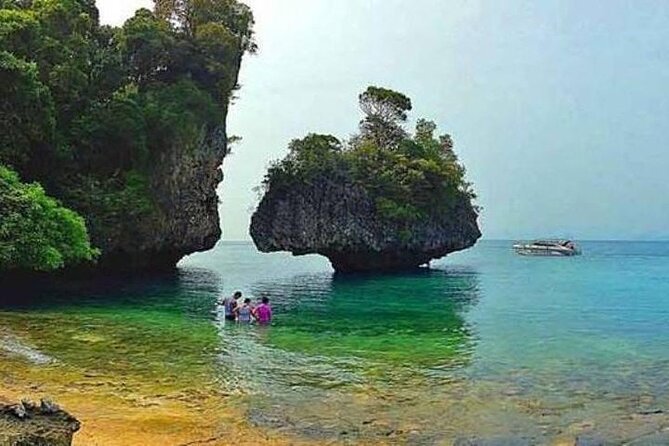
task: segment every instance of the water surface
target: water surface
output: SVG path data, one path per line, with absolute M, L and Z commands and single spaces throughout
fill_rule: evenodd
M 664 435 L 669 407 L 669 287 L 669 243 L 583 242 L 584 256 L 573 258 L 530 258 L 513 255 L 509 242 L 483 241 L 474 248 L 434 263 L 431 270 L 396 276 L 337 276 L 324 258 L 258 254 L 250 243 L 221 243 L 215 250 L 184 259 L 176 276 L 138 280 L 113 279 L 5 295 L 0 310 L 0 377 L 20 386 L 18 371 L 38 374 L 40 382 L 72 374 L 81 386 L 92 385 L 99 394 L 121 395 L 144 404 L 143 411 L 172 400 L 186 400 L 195 411 L 212 394 L 238 409 L 242 422 L 256 429 L 313 442 L 443 444 L 474 437 L 523 444 L 554 444 L 579 438 L 603 439 L 615 443 Z M 238 289 L 255 299 L 266 294 L 274 305 L 275 323 L 272 327 L 243 327 L 225 323 L 215 300 Z

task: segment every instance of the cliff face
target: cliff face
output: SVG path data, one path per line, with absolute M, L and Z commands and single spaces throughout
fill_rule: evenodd
M 81 0 L 64 2 L 16 2 L 0 2 L 0 95 L 4 103 L 0 107 L 0 206 L 13 211 L 0 230 L 1 259 L 0 270 L 14 274 L 63 270 L 87 273 L 99 269 L 107 272 L 173 268 L 183 255 L 212 248 L 220 236 L 216 189 L 222 178 L 219 168 L 227 151 L 226 120 L 229 102 L 238 86 L 238 75 L 243 55 L 255 49 L 251 8 L 234 0 L 219 2 L 157 2 L 153 11 L 141 8 L 118 28 L 101 25 L 95 2 Z
M 250 233 L 258 249 L 264 252 L 289 251 L 295 255 L 318 254 L 327 256 L 335 270 L 339 272 L 390 271 L 415 268 L 449 253 L 472 247 L 481 235 L 477 223 L 477 215 L 469 200 L 463 196 L 455 205 L 451 214 L 438 220 L 427 218 L 408 225 L 404 223 L 394 223 L 377 215 L 376 208 L 365 189 L 345 179 L 321 177 L 304 187 L 275 190 L 269 189 L 261 201 L 252 219 Z
M 101 249 L 102 255 L 98 264 L 104 270 L 125 271 L 146 269 L 159 270 L 173 268 L 182 257 L 191 253 L 211 249 L 221 236 L 216 189 L 223 178 L 220 168 L 227 150 L 226 126 L 222 125 L 214 129 L 202 130 L 199 140 L 189 151 L 176 144 L 166 148 L 154 161 L 149 173 L 150 193 L 153 202 L 150 211 L 136 218 L 119 217 L 117 221 L 98 229 L 95 224 L 90 225 L 93 244 Z

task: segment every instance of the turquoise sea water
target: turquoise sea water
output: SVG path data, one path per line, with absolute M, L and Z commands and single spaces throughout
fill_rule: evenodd
M 249 243 L 221 243 L 216 249 L 184 259 L 175 277 L 132 280 L 113 279 L 4 296 L 0 308 L 5 354 L 18 360 L 26 353 L 11 346 L 21 342 L 61 363 L 91 371 L 131 376 L 137 381 L 172 380 L 176 385 L 213 386 L 237 398 L 252 424 L 317 441 L 363 442 L 377 440 L 414 444 L 442 444 L 473 437 L 523 444 L 551 444 L 563 438 L 600 439 L 616 444 L 641 438 L 657 438 L 669 422 L 669 243 L 631 242 L 584 242 L 584 256 L 569 258 L 528 258 L 514 255 L 507 241 L 483 241 L 474 248 L 433 263 L 431 270 L 395 276 L 336 276 L 325 259 L 313 256 L 295 258 L 285 254 L 259 254 Z M 242 327 L 224 323 L 215 299 L 238 289 L 255 298 L 267 294 L 275 310 L 275 324 L 270 327 Z

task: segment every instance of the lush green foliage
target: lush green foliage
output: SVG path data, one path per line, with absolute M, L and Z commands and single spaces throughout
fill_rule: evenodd
M 50 271 L 74 263 L 91 260 L 97 255 L 97 251 L 91 248 L 88 237 L 84 220 L 74 212 L 61 206 L 57 201 L 47 196 L 39 183 L 27 184 L 21 183 L 16 173 L 4 167 L 0 166 L 0 242 L 0 270 L 27 270 Z
M 391 148 L 396 147 L 408 136 L 403 126 L 408 117 L 406 113 L 412 109 L 411 99 L 401 93 L 378 87 L 371 86 L 359 96 L 359 105 L 365 116 L 360 123 L 360 138 L 370 141 L 380 147 Z
M 49 90 L 40 82 L 36 65 L 24 61 L 5 51 L 0 51 L 0 108 L 0 159 L 19 168 L 26 166 L 32 158 L 39 158 L 39 152 L 45 148 L 53 140 L 55 126 L 54 109 Z
M 101 26 L 94 0 L 0 0 L 0 164 L 12 168 L 25 180 L 39 182 L 49 194 L 84 216 L 94 240 L 106 240 L 119 224 L 130 225 L 156 211 L 149 181 L 154 160 L 168 147 L 192 150 L 206 133 L 222 125 L 231 96 L 237 87 L 237 73 L 243 52 L 255 50 L 252 27 L 253 18 L 249 8 L 232 0 L 157 0 L 155 11 L 141 9 L 120 28 Z
M 291 141 L 288 156 L 270 166 L 264 182 L 265 189 L 292 187 L 298 187 L 324 177 L 347 180 L 362 185 L 375 201 L 379 216 L 398 222 L 411 222 L 424 217 L 449 212 L 458 200 L 476 198 L 465 178 L 465 168 L 459 163 L 454 151 L 450 135 L 435 136 L 436 126 L 433 122 L 422 119 L 418 120 L 414 134 L 410 135 L 404 128 L 407 118 L 407 112 L 412 108 L 410 99 L 400 93 L 377 87 L 369 87 L 359 98 L 364 117 L 360 124 L 360 132 L 345 143 L 330 135 L 311 134 L 303 139 Z

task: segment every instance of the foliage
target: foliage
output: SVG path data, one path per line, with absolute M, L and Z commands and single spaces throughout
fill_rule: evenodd
M 132 170 L 121 175 L 104 178 L 82 175 L 77 178 L 77 187 L 67 188 L 64 196 L 66 200 L 76 203 L 78 212 L 86 216 L 87 222 L 93 228 L 97 230 L 104 228 L 104 234 L 109 237 L 118 237 L 125 227 L 136 227 L 154 214 L 155 209 L 154 202 L 150 199 L 148 179 L 140 171 Z
M 96 250 L 91 248 L 83 219 L 74 212 L 60 205 L 58 201 L 46 195 L 42 187 L 36 183 L 29 184 L 21 183 L 17 174 L 4 166 L 0 166 L 0 233 L 0 270 L 28 270 L 49 271 L 68 265 L 91 260 L 98 254 Z
M 360 97 L 360 106 L 365 116 L 360 124 L 360 132 L 343 145 L 335 136 L 310 134 L 303 139 L 291 141 L 287 157 L 271 165 L 263 183 L 266 190 L 301 186 L 323 177 L 340 178 L 362 185 L 375 202 L 378 215 L 394 222 L 412 222 L 425 217 L 442 215 L 451 211 L 458 200 L 476 198 L 469 183 L 465 181 L 465 169 L 459 162 L 453 150 L 453 142 L 449 135 L 435 136 L 436 123 L 422 119 L 418 120 L 412 136 L 402 126 L 408 118 L 407 113 L 411 108 L 411 100 L 402 94 L 382 88 L 370 87 Z
M 53 140 L 55 125 L 53 103 L 49 91 L 39 80 L 37 67 L 33 64 L 21 60 L 6 51 L 0 51 L 0 95 L 2 99 L 0 106 L 0 160 L 20 168 L 26 166 L 31 158 L 39 158 L 39 152 L 48 142 Z
M 171 23 L 180 31 L 191 36 L 195 36 L 201 26 L 214 23 L 218 23 L 230 31 L 238 40 L 239 47 L 243 51 L 255 51 L 256 46 L 253 40 L 253 27 L 254 21 L 252 13 L 249 7 L 234 0 L 155 0 L 156 8 L 155 7 L 156 16 Z
M 148 158 L 146 125 L 143 111 L 135 96 L 130 92 L 118 92 L 105 103 L 98 103 L 92 104 L 91 108 L 74 122 L 72 133 L 73 154 L 78 164 L 87 172 L 94 172 L 99 176 L 111 175 L 117 170 L 125 171 L 144 164 Z
M 39 22 L 32 14 L 16 9 L 0 9 L 0 46 L 3 50 L 17 54 L 28 54 L 32 49 L 36 47 L 35 43 L 39 36 Z
M 176 143 L 185 150 L 190 150 L 198 140 L 202 127 L 215 126 L 222 112 L 212 97 L 199 89 L 193 81 L 187 80 L 182 80 L 174 84 L 150 89 L 143 95 L 142 106 L 147 128 L 147 133 L 153 135 L 153 139 L 146 142 L 155 154 L 167 145 Z
M 371 140 L 377 145 L 383 147 L 395 146 L 408 136 L 402 126 L 407 121 L 407 112 L 413 108 L 410 99 L 401 93 L 388 89 L 371 86 L 359 96 L 359 105 L 365 116 L 360 125 L 360 138 Z
M 149 181 L 155 159 L 166 149 L 190 150 L 200 144 L 203 136 L 223 123 L 230 98 L 237 87 L 237 75 L 242 54 L 256 49 L 253 40 L 253 17 L 249 8 L 233 0 L 157 0 L 155 11 L 141 9 L 120 28 L 101 26 L 95 0 L 0 0 L 0 136 L 0 163 L 10 167 L 26 180 L 39 182 L 49 195 L 62 200 L 67 207 L 83 213 L 93 238 L 105 240 L 113 225 L 126 224 L 121 216 L 149 216 L 157 212 Z
M 337 172 L 337 164 L 341 164 L 343 160 L 341 156 L 343 147 L 341 142 L 335 137 L 331 135 L 310 134 L 301 140 L 293 140 L 289 145 L 289 153 L 284 159 L 270 166 L 265 181 L 265 186 L 278 188 L 283 187 L 289 187 L 295 184 L 309 183 L 324 172 Z
M 166 72 L 171 60 L 170 50 L 174 47 L 175 42 L 168 23 L 159 19 L 150 11 L 146 9 L 140 9 L 123 25 L 123 31 L 119 36 L 119 45 L 124 63 L 127 67 L 129 76 L 136 85 L 142 86 L 162 80 L 160 76 Z

